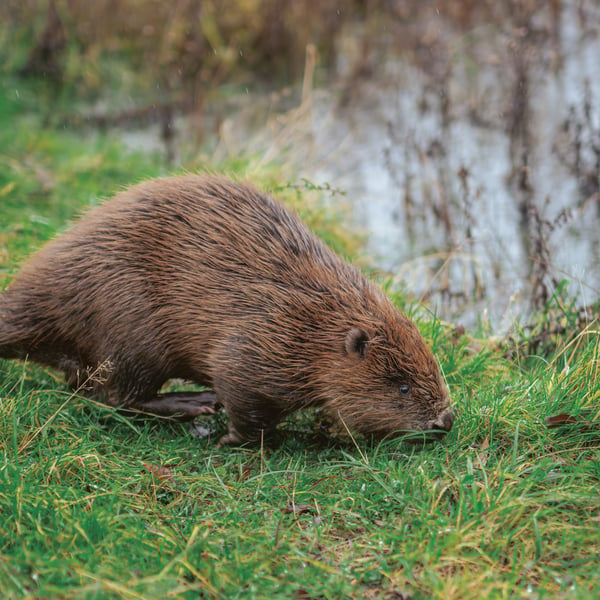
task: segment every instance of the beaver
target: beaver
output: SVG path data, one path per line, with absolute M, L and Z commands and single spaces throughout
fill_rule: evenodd
M 229 432 L 220 439 L 221 444 L 251 443 L 272 432 L 283 417 L 299 409 L 320 406 L 351 431 L 380 437 L 417 431 L 441 437 L 451 428 L 454 418 L 439 367 L 414 323 L 394 307 L 382 290 L 355 267 L 338 256 L 302 222 L 295 212 L 251 185 L 218 175 L 171 176 L 135 185 L 85 214 L 65 233 L 56 238 L 31 257 L 0 298 L 0 357 L 29 359 L 61 370 L 75 389 L 91 378 L 91 394 L 108 404 L 161 415 L 177 415 L 190 418 L 224 407 L 230 420 Z M 178 377 L 211 388 L 213 392 L 158 393 L 165 381 Z M 101 376 L 92 376 L 102 364 Z

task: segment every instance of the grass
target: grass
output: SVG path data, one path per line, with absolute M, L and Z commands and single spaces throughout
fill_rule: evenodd
M 158 420 L 131 420 L 68 391 L 57 373 L 32 365 L 0 360 L 0 584 L 3 598 L 405 598 L 595 598 L 600 596 L 600 389 L 598 377 L 600 342 L 596 324 L 563 340 L 551 351 L 539 356 L 507 351 L 503 344 L 478 332 L 462 333 L 395 296 L 398 305 L 414 314 L 441 362 L 456 405 L 457 422 L 445 442 L 419 449 L 392 440 L 375 446 L 365 440 L 329 435 L 319 428 L 319 414 L 302 414 L 285 421 L 275 441 L 261 448 L 217 448 L 215 438 L 191 438 L 186 425 Z M 164 172 L 157 157 L 126 153 L 114 138 L 64 131 L 45 124 L 37 109 L 38 89 L 5 79 L 0 88 L 0 269 L 7 283 L 19 260 L 63 228 L 73 215 L 126 184 Z M 549 428 L 545 419 L 562 412 L 571 416 L 563 427 Z M 216 435 L 226 427 L 223 415 L 208 420 Z M 313 225 L 323 232 L 332 222 L 319 212 Z

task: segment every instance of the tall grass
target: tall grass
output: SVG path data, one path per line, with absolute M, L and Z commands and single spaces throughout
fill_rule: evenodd
M 202 439 L 191 436 L 185 425 L 163 420 L 133 420 L 70 392 L 56 372 L 29 364 L 0 360 L 0 588 L 3 598 L 387 598 L 596 598 L 600 593 L 600 387 L 598 382 L 599 336 L 595 321 L 578 330 L 568 325 L 551 346 L 538 346 L 538 354 L 530 355 L 526 330 L 517 345 L 477 332 L 466 332 L 438 320 L 398 295 L 392 299 L 415 317 L 439 359 L 456 407 L 456 425 L 443 443 L 418 448 L 394 440 L 378 444 L 328 433 L 318 413 L 300 414 L 283 423 L 275 439 L 259 448 L 218 448 L 215 441 L 227 425 L 223 414 L 206 420 L 214 435 Z M 85 140 L 45 124 L 37 109 L 35 88 L 19 84 L 19 99 L 12 81 L 0 87 L 0 268 L 7 282 L 20 259 L 62 228 L 74 214 L 120 186 L 164 171 L 152 156 L 128 154 L 110 137 L 98 136 Z M 325 228 L 326 217 L 315 220 Z
M 131 422 L 65 392 L 55 379 L 40 369 L 2 362 L 0 505 L 2 511 L 0 585 L 10 597 L 104 597 L 311 598 L 421 598 L 596 597 L 600 580 L 598 486 L 598 337 L 597 332 L 571 361 L 566 349 L 550 362 L 522 372 L 493 353 L 469 355 L 464 347 L 450 380 L 457 407 L 457 425 L 445 443 L 418 450 L 391 441 L 375 446 L 345 439 L 330 439 L 315 431 L 308 415 L 287 421 L 274 444 L 261 449 L 217 448 L 214 440 L 191 439 L 184 425 L 161 422 Z M 544 417 L 566 407 L 573 416 L 584 415 L 596 428 L 576 423 L 560 431 L 547 429 Z

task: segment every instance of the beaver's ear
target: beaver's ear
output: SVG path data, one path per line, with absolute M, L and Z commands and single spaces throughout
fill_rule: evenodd
M 346 335 L 345 342 L 345 349 L 347 354 L 351 356 L 356 356 L 362 360 L 366 357 L 368 350 L 370 338 L 369 334 L 364 329 L 357 327 L 350 329 Z

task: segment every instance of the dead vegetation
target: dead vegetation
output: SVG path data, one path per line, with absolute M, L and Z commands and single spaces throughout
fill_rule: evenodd
M 145 93 L 125 107 L 115 101 L 92 114 L 60 114 L 63 124 L 107 129 L 158 124 L 168 164 L 176 163 L 178 115 L 192 115 L 187 132 L 198 147 L 216 134 L 226 155 L 235 145 L 228 116 L 229 89 L 262 89 L 266 98 L 261 116 L 278 140 L 277 150 L 263 153 L 271 157 L 283 148 L 292 153 L 301 138 L 311 138 L 312 92 L 320 82 L 336 91 L 338 112 L 368 101 L 371 86 L 395 88 L 400 82 L 384 73 L 386 57 L 395 56 L 416 66 L 423 78 L 418 107 L 424 120 L 433 116 L 439 127 L 429 140 L 409 134 L 390 118 L 385 149 L 385 166 L 399 193 L 397 219 L 404 222 L 408 241 L 431 239 L 433 243 L 399 272 L 403 277 L 418 263 L 418 279 L 426 268 L 426 285 L 417 292 L 424 299 L 436 299 L 458 311 L 494 292 L 492 282 L 503 268 L 501 256 L 489 266 L 481 264 L 479 232 L 490 225 L 480 214 L 485 193 L 470 163 L 452 164 L 452 126 L 459 118 L 482 130 L 502 133 L 508 140 L 509 171 L 505 183 L 520 219 L 515 234 L 527 260 L 528 308 L 544 308 L 565 276 L 554 264 L 556 237 L 600 200 L 600 131 L 594 111 L 594 91 L 589 84 L 580 103 L 570 104 L 552 150 L 577 184 L 578 198 L 556 199 L 540 189 L 536 171 L 536 138 L 539 119 L 533 93 L 545 73 L 561 73 L 566 53 L 562 37 L 565 11 L 574 7 L 564 0 L 448 0 L 424 3 L 413 0 L 328 0 L 319 3 L 291 0 L 179 0 L 169 3 L 152 0 L 100 0 L 92 5 L 83 0 L 49 0 L 45 2 L 7 0 L 0 7 L 0 17 L 9 27 L 5 47 L 28 40 L 26 55 L 0 53 L 0 63 L 25 75 L 40 76 L 90 97 L 107 94 L 104 61 L 119 58 L 143 75 Z M 573 0 L 582 35 L 597 35 L 597 9 L 590 0 Z M 473 83 L 472 72 L 488 69 L 499 85 L 491 92 Z

